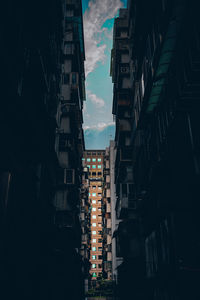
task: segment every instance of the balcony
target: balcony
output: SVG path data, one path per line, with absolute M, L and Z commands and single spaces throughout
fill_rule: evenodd
M 59 152 L 65 152 L 69 150 L 69 149 L 73 147 L 73 143 L 74 141 L 72 135 L 69 133 L 64 133 L 60 132 L 59 137 L 59 143 L 58 148 Z
M 117 214 L 118 219 L 122 219 L 127 217 L 129 212 L 133 211 L 134 212 L 135 212 L 137 208 L 137 204 L 136 200 L 132 199 L 129 199 L 128 197 L 125 197 L 118 199 L 116 204 L 116 208 Z
M 75 183 L 75 169 L 64 169 L 60 168 L 58 171 L 58 178 L 57 176 L 58 180 L 57 184 L 58 186 L 69 185 L 74 185 Z

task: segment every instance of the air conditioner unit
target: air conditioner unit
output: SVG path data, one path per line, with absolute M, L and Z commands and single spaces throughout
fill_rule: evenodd
M 121 67 L 120 69 L 121 73 L 126 74 L 130 73 L 129 72 L 129 67 L 127 66 L 125 67 Z

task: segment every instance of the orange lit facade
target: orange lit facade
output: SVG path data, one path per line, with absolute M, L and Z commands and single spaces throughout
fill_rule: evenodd
M 91 220 L 91 231 L 90 254 L 90 261 L 91 265 L 90 270 L 91 278 L 94 282 L 98 277 L 102 275 L 102 266 L 103 262 L 102 257 L 103 246 L 102 227 L 103 223 L 102 222 L 102 196 L 103 190 L 102 192 L 103 186 L 103 168 L 105 152 L 104 150 L 89 150 L 84 152 L 84 165 L 89 168 L 89 200 L 91 207 L 91 212 L 90 216 Z

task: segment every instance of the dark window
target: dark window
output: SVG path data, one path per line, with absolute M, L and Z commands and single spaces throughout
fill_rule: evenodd
M 98 172 L 98 176 L 101 176 L 102 174 L 102 172 Z
M 96 172 L 92 172 L 92 176 L 96 176 Z
M 102 239 L 98 239 L 98 242 L 101 243 L 102 243 Z
M 69 74 L 63 74 L 62 76 L 63 80 L 63 84 L 69 84 Z
M 126 197 L 127 195 L 127 184 L 122 184 L 122 197 Z

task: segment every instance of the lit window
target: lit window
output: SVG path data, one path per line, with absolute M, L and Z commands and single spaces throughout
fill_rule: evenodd
M 96 247 L 92 247 L 92 251 L 96 251 Z
M 101 188 L 102 187 L 98 186 L 98 189 L 101 190 Z
M 92 168 L 95 169 L 96 169 L 96 165 L 92 165 Z
M 96 259 L 96 255 L 92 255 L 92 259 L 95 260 Z
M 92 203 L 95 204 L 96 204 L 96 200 L 92 200 Z
M 96 223 L 92 223 L 92 226 L 95 227 L 96 227 Z
M 96 273 L 92 273 L 92 277 L 97 277 L 97 274 Z
M 91 196 L 91 193 L 89 193 L 89 196 Z
M 103 195 L 100 193 L 98 193 L 98 197 L 101 197 Z
M 87 162 L 90 162 L 92 160 L 89 158 L 87 158 Z
M 101 169 L 101 165 L 98 165 L 98 169 Z
M 92 268 L 96 268 L 96 264 L 92 264 Z
M 101 162 L 101 158 L 98 158 L 98 162 Z
M 96 208 L 92 208 L 92 211 L 96 211 Z
M 95 219 L 96 219 L 96 215 L 93 215 L 92 218 Z
M 98 223 L 98 226 L 101 227 L 101 223 Z
M 92 242 L 95 243 L 96 243 L 96 239 L 92 239 Z
M 85 161 L 85 158 L 82 158 L 82 161 Z
M 92 196 L 96 196 L 96 193 L 92 193 Z
M 96 162 L 96 158 L 92 158 L 92 161 L 95 162 Z
M 96 231 L 92 231 L 92 234 L 96 235 Z
M 88 165 L 87 166 L 90 170 L 90 165 Z

